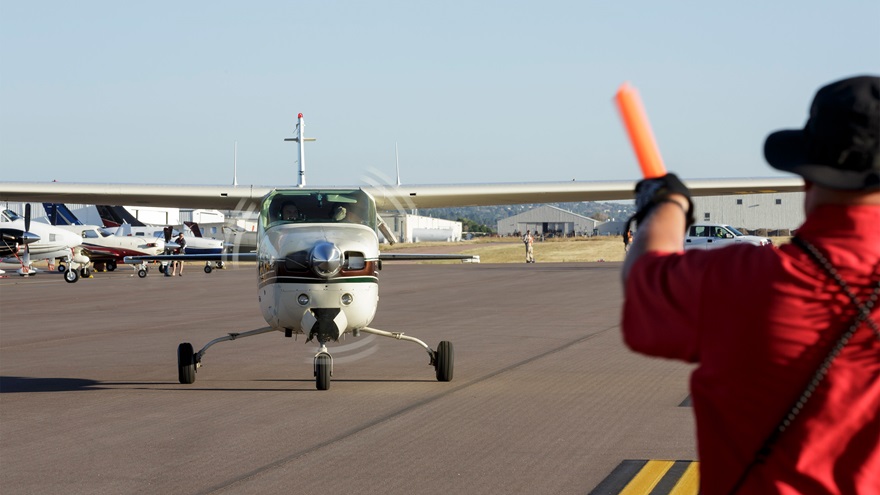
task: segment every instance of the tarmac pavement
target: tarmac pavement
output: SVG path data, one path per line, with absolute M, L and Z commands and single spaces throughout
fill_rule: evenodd
M 192 386 L 177 382 L 176 348 L 183 341 L 198 349 L 212 339 L 265 326 L 257 302 L 255 268 L 244 263 L 205 275 L 200 264 L 190 263 L 182 277 L 164 277 L 154 270 L 142 280 L 128 266 L 68 285 L 58 273 L 0 279 L 0 490 L 4 495 L 41 493 L 94 494 L 137 493 L 506 493 L 618 493 L 612 473 L 639 460 L 696 460 L 692 413 L 687 405 L 689 365 L 635 355 L 624 348 L 619 331 L 620 304 L 619 263 L 426 265 L 385 263 L 380 275 L 380 304 L 372 327 L 412 335 L 435 347 L 443 339 L 455 344 L 454 381 L 437 382 L 425 351 L 415 344 L 364 334 L 329 346 L 335 365 L 330 391 L 316 391 L 311 363 L 317 346 L 275 332 L 216 345 L 207 352 Z

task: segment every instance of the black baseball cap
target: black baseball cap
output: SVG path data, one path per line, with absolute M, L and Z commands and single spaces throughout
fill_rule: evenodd
M 859 191 L 880 190 L 880 76 L 857 76 L 835 82 L 821 88 L 815 95 L 808 120 L 803 129 L 777 131 L 767 137 L 764 148 L 764 155 L 769 164 L 776 169 L 797 174 L 809 181 L 831 189 Z

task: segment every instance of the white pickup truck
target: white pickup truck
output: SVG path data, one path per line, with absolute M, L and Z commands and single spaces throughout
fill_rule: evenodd
M 684 247 L 686 250 L 693 249 L 713 249 L 720 248 L 740 243 L 752 244 L 758 246 L 771 246 L 772 242 L 769 238 L 749 235 L 745 235 L 729 225 L 709 223 L 693 224 L 689 229 L 686 236 Z

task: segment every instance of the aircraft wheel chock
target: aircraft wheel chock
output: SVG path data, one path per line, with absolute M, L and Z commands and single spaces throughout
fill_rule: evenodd
M 178 362 L 179 382 L 182 384 L 192 384 L 195 380 L 195 359 L 192 345 L 189 343 L 181 343 L 178 348 Z
M 435 363 L 436 377 L 438 381 L 445 382 L 451 381 L 453 377 L 454 354 L 452 342 L 447 341 L 441 341 L 436 352 Z

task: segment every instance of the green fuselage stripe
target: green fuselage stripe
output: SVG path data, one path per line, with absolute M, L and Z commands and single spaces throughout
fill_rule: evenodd
M 260 287 L 267 285 L 274 284 L 319 284 L 326 285 L 339 284 L 378 283 L 378 277 L 361 277 L 339 278 L 323 279 L 307 277 L 277 276 L 273 276 L 260 281 Z

